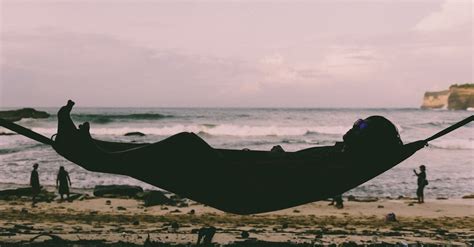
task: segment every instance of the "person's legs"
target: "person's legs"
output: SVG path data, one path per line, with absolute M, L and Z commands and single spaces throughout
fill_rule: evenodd
M 421 193 L 421 187 L 418 187 L 417 190 L 416 195 L 417 193 L 417 199 L 418 203 L 421 203 L 421 195 L 422 191 Z
M 421 187 L 420 200 L 421 202 L 419 203 L 424 203 L 424 187 Z

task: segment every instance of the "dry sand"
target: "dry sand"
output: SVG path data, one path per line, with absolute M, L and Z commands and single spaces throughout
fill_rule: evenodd
M 414 243 L 435 244 L 472 245 L 474 240 L 474 199 L 427 200 L 425 204 L 418 204 L 409 199 L 384 199 L 373 202 L 363 202 L 345 201 L 344 209 L 337 209 L 331 206 L 325 201 L 313 203 L 285 210 L 258 215 L 242 216 L 224 213 L 215 209 L 191 202 L 187 207 L 158 206 L 144 207 L 142 202 L 134 199 L 94 198 L 71 202 L 62 202 L 40 203 L 33 209 L 29 200 L 25 198 L 14 200 L 0 200 L 0 242 L 11 243 L 27 241 L 41 233 L 53 234 L 71 241 L 99 239 L 109 242 L 123 242 L 143 244 L 148 235 L 152 241 L 171 243 L 195 243 L 197 239 L 196 229 L 207 226 L 214 226 L 218 230 L 212 242 L 223 244 L 246 240 L 241 237 L 242 231 L 247 231 L 251 241 L 262 241 L 322 244 L 354 242 L 360 244 L 383 243 L 396 243 L 407 244 Z M 386 222 L 385 215 L 392 212 L 396 214 L 397 222 Z M 41 237 L 34 241 L 42 241 L 49 238 Z

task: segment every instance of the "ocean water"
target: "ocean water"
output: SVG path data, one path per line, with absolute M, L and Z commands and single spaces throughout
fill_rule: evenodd
M 472 111 L 424 110 L 416 109 L 314 109 L 306 108 L 298 109 L 268 108 L 256 109 L 234 108 L 75 108 L 72 116 L 76 124 L 86 121 L 91 122 L 91 132 L 95 139 L 136 142 L 155 142 L 182 131 L 195 132 L 213 146 L 220 148 L 268 150 L 275 145 L 281 145 L 287 152 L 315 146 L 333 145 L 337 141 L 341 141 L 343 135 L 352 125 L 355 120 L 373 115 L 382 115 L 392 121 L 397 127 L 404 143 L 423 139 L 473 114 Z M 416 180 L 412 170 L 423 164 L 427 167 L 427 176 L 430 183 L 425 192 L 426 198 L 444 197 L 455 198 L 474 193 L 474 123 L 470 124 L 430 143 L 429 147 L 419 151 L 413 156 L 392 169 L 370 181 L 346 193 L 359 196 L 415 196 Z M 147 189 L 154 189 L 154 187 L 131 178 L 123 176 L 89 172 L 59 156 L 49 147 L 18 135 L 1 135 L 0 140 L 0 188 L 16 187 L 28 184 L 32 165 L 37 161 L 40 165 L 40 180 L 43 185 L 54 185 L 59 166 L 64 166 L 70 174 L 73 188 L 92 188 L 96 185 L 111 184 L 126 184 L 139 185 Z M 47 119 L 23 119 L 17 123 L 49 137 L 56 133 L 56 108 L 39 108 L 53 115 Z M 123 136 L 126 132 L 138 131 L 147 134 L 143 137 Z M 1 133 L 10 131 L 0 128 Z

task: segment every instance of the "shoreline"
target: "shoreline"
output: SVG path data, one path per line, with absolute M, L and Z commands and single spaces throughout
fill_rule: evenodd
M 345 243 L 366 244 L 384 244 L 419 243 L 441 245 L 451 244 L 456 245 L 468 245 L 474 243 L 474 199 L 458 199 L 438 200 L 428 199 L 425 204 L 418 204 L 410 199 L 379 199 L 375 201 L 344 201 L 344 209 L 338 209 L 329 205 L 326 200 L 279 211 L 255 215 L 243 216 L 230 214 L 187 200 L 185 204 L 177 206 L 161 205 L 145 207 L 143 201 L 135 199 L 92 197 L 88 196 L 71 202 L 40 202 L 32 209 L 30 198 L 23 197 L 0 201 L 0 243 L 11 244 L 29 243 L 32 238 L 41 234 L 51 234 L 72 243 L 79 241 L 100 241 L 104 244 L 124 243 L 143 245 L 149 234 L 151 241 L 174 245 L 196 244 L 199 228 L 212 226 L 217 229 L 212 243 L 227 245 L 252 242 L 258 246 L 268 243 L 309 244 L 341 244 Z M 397 221 L 389 222 L 384 218 L 390 213 L 395 213 Z M 51 241 L 49 236 L 42 236 L 32 242 Z M 245 238 L 244 231 L 250 236 Z

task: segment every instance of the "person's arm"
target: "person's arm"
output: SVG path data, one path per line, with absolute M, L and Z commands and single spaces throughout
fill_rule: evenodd
M 417 177 L 418 176 L 420 175 L 416 172 L 415 168 L 413 171 Z
M 67 178 L 68 181 L 70 186 L 71 186 L 71 180 L 68 173 L 66 174 Z
M 30 186 L 33 186 L 33 171 L 30 176 Z
M 59 182 L 59 174 L 57 175 L 56 184 L 56 188 L 58 188 Z

